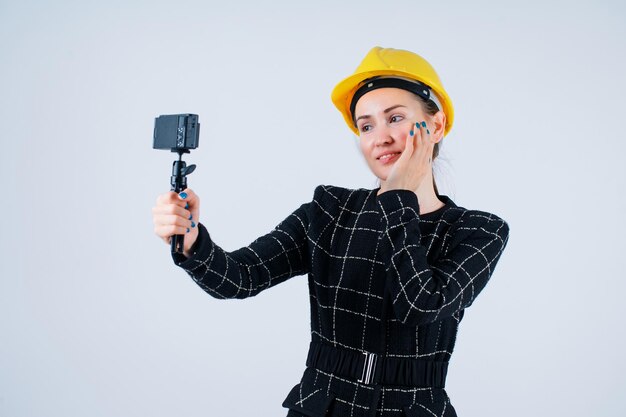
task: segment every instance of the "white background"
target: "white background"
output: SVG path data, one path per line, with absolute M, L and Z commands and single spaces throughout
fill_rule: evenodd
M 158 194 L 168 191 L 173 153 L 152 150 L 153 119 L 160 114 L 191 112 L 201 115 L 201 146 L 185 159 L 199 166 L 188 180 L 202 200 L 201 219 L 219 246 L 232 251 L 266 233 L 311 196 L 317 184 L 375 188 L 375 179 L 360 155 L 356 140 L 329 99 L 334 84 L 351 73 L 373 45 L 409 49 L 423 55 L 437 70 L 456 107 L 455 125 L 445 140 L 435 173 L 441 190 L 460 206 L 492 212 L 507 220 L 511 228 L 509 243 L 486 290 L 466 313 L 459 332 L 446 387 L 459 416 L 625 416 L 624 269 L 625 202 L 624 133 L 626 7 L 619 1 L 418 2 L 322 1 L 309 2 L 21 1 L 0 1 L 0 176 L 2 180 L 0 261 L 0 416 L 285 416 L 282 400 L 303 373 L 310 333 L 306 276 L 299 276 L 249 299 L 224 301 L 210 297 L 170 260 L 169 248 L 153 233 L 151 211 Z

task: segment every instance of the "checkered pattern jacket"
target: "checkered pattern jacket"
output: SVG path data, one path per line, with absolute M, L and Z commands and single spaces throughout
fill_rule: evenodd
M 174 262 L 186 271 L 201 288 L 216 299 L 248 298 L 296 276 L 307 274 L 311 307 L 311 340 L 362 352 L 374 352 L 391 357 L 449 361 L 454 348 L 457 330 L 465 309 L 471 305 L 488 282 L 508 241 L 509 227 L 503 219 L 491 213 L 459 207 L 447 196 L 439 195 L 445 206 L 433 212 L 420 214 L 417 194 L 408 190 L 389 190 L 377 196 L 378 189 L 350 189 L 329 185 L 320 185 L 315 188 L 312 201 L 302 204 L 268 233 L 242 248 L 229 252 L 218 247 L 202 223 L 198 224 L 199 235 L 190 258 L 174 254 Z M 307 366 L 301 379 L 288 394 L 283 405 L 291 416 L 457 416 L 444 388 L 368 385 Z M 381 314 L 384 302 L 391 306 L 384 323 Z

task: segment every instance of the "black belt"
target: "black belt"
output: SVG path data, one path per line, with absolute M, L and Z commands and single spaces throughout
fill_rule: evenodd
M 378 354 L 369 352 L 361 352 L 318 342 L 312 340 L 307 357 L 306 366 L 316 368 L 336 375 L 354 379 L 363 384 L 374 384 L 397 385 L 419 387 L 433 387 L 444 388 L 448 365 L 448 361 L 434 361 L 410 358 L 398 358 L 382 356 Z

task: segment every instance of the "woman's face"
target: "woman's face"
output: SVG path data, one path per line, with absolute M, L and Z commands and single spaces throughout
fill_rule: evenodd
M 355 108 L 355 115 L 361 150 L 369 167 L 377 177 L 384 181 L 398 156 L 393 156 L 388 159 L 379 157 L 389 153 L 400 153 L 404 150 L 407 137 L 417 122 L 425 121 L 432 134 L 435 130 L 431 123 L 432 117 L 424 114 L 421 104 L 413 94 L 405 90 L 396 88 L 380 88 L 364 94 L 358 101 Z

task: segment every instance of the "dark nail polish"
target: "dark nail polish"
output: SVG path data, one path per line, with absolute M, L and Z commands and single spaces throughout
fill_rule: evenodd
M 189 207 L 189 205 L 187 202 L 185 208 L 186 209 L 190 208 Z
M 191 220 L 192 218 L 192 216 L 191 213 L 188 219 Z
M 414 131 L 412 129 L 410 132 L 411 137 L 412 136 L 414 135 Z
M 187 198 L 188 195 L 186 194 L 188 193 L 182 192 L 178 194 L 180 195 L 179 196 L 183 199 Z
M 418 122 L 415 123 L 415 124 L 418 129 L 420 127 L 420 123 Z
M 427 128 L 427 134 L 430 134 L 429 130 Z
M 191 225 L 193 229 L 196 225 L 195 222 L 192 221 Z
M 426 127 L 427 126 L 425 121 L 422 121 L 421 123 L 423 127 Z
M 191 232 L 190 231 L 190 228 L 187 228 L 187 233 Z

